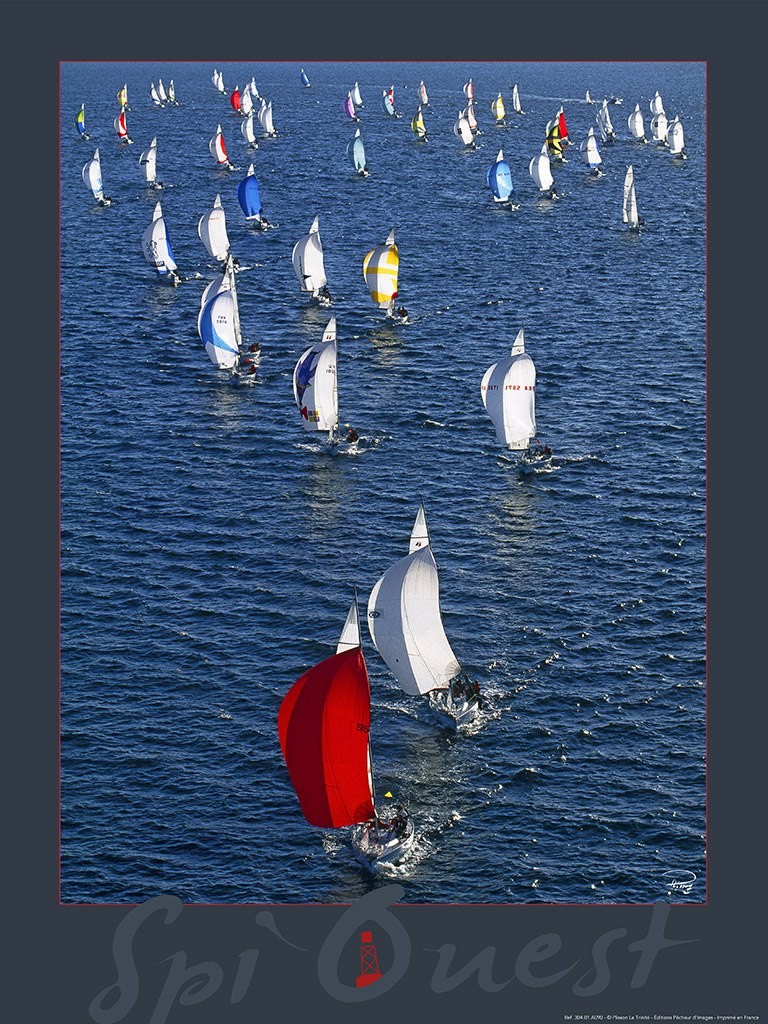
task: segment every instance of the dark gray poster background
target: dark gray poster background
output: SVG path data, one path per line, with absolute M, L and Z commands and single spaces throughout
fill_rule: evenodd
M 6 3 L 2 5 L 4 86 L 3 210 L 7 238 L 19 238 L 3 265 L 3 594 L 4 968 L 0 1002 L 6 1020 L 143 1024 L 231 1024 L 259 1020 L 413 1020 L 550 1022 L 572 1016 L 755 1015 L 765 1020 L 764 885 L 764 788 L 760 784 L 765 727 L 760 613 L 765 546 L 752 547 L 765 517 L 760 481 L 764 474 L 764 400 L 749 392 L 764 379 L 765 228 L 764 107 L 761 5 L 751 3 L 353 2 Z M 709 159 L 708 330 L 708 750 L 709 904 L 684 907 L 396 906 L 398 887 L 383 888 L 352 907 L 184 907 L 169 895 L 136 908 L 58 905 L 58 61 L 211 58 L 222 60 L 699 60 L 708 62 Z M 373 926 L 384 979 L 371 989 L 354 990 L 359 932 Z M 737 164 L 748 172 L 749 183 L 730 177 Z M 25 140 L 34 139 L 34 161 L 24 158 Z

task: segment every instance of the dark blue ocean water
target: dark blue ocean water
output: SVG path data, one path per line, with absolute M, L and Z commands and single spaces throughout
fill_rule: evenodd
M 347 902 L 396 877 L 411 903 L 638 902 L 705 899 L 705 84 L 702 64 L 307 64 L 313 88 L 303 89 L 296 64 L 220 65 L 228 89 L 251 79 L 272 103 L 278 135 L 247 156 L 237 117 L 212 85 L 210 64 L 65 64 L 61 72 L 61 624 L 62 762 L 61 891 L 64 902 L 138 902 L 166 892 L 191 902 Z M 457 656 L 487 696 L 484 719 L 470 735 L 449 736 L 433 722 L 422 702 L 401 693 L 366 635 L 363 642 L 372 684 L 372 743 L 378 794 L 390 789 L 409 803 L 420 837 L 412 862 L 373 879 L 351 856 L 347 835 L 314 830 L 302 817 L 281 757 L 276 730 L 277 707 L 294 679 L 333 650 L 355 587 L 363 601 L 381 573 L 404 553 L 420 497 L 424 500 L 439 568 L 445 629 Z M 302 430 L 293 401 L 291 372 L 300 353 L 320 337 L 329 315 L 300 296 L 289 255 L 317 213 L 338 326 L 340 415 L 368 439 L 361 453 L 332 455 Z M 200 296 L 213 271 L 195 227 L 220 192 L 234 254 L 249 268 L 237 278 L 244 335 L 263 348 L 257 380 L 240 385 L 211 365 L 195 331 Z M 523 327 L 536 368 L 539 435 L 559 456 L 555 472 L 524 479 L 498 444 L 480 398 L 479 381 Z M 585 89 L 597 98 L 618 94 L 625 102 L 610 109 L 619 140 L 603 149 L 605 177 L 590 181 L 576 152 L 554 174 L 561 202 L 540 201 L 527 168 L 561 102 L 572 139 L 579 143 L 595 120 Z M 139 243 L 158 196 L 145 189 L 137 159 L 157 135 L 159 192 L 180 272 L 193 279 L 174 290 L 156 281 Z M 362 257 L 395 226 L 400 254 L 400 296 L 413 322 L 395 329 L 370 302 L 361 274 Z M 683 119 L 689 160 L 630 141 L 625 120 L 638 100 L 648 125 L 648 101 L 658 88 L 669 116 Z M 358 180 L 344 156 L 354 131 L 340 105 L 357 78 L 365 101 L 361 124 L 371 176 Z M 235 191 L 252 159 L 272 232 L 247 229 Z M 495 209 L 484 176 L 501 145 L 512 168 L 520 210 Z M 472 75 L 481 130 L 477 152 L 463 152 L 451 129 Z M 631 161 L 645 231 L 629 236 L 621 224 L 622 183 Z M 111 208 L 97 208 L 79 175 L 97 145 Z M 488 105 L 502 90 L 509 110 L 515 80 L 527 114 L 495 129 Z M 112 128 L 121 83 L 128 83 L 132 146 L 120 146 Z M 429 90 L 426 147 L 409 130 L 421 77 Z M 174 80 L 181 107 L 156 109 L 147 94 L 157 76 Z M 207 149 L 218 122 L 238 171 L 219 171 Z M 663 875 L 672 869 L 697 875 L 690 893 L 669 891 Z M 379 98 L 392 83 L 402 120 L 386 119 Z M 73 119 L 83 101 L 91 142 L 78 139 Z

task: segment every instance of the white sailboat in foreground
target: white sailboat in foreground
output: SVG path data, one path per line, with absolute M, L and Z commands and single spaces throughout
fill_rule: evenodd
M 242 340 L 233 261 L 229 256 L 224 272 L 205 291 L 202 305 L 198 318 L 198 331 L 206 352 L 214 365 L 220 369 L 234 369 L 239 365 Z
M 308 670 L 293 684 L 281 703 L 278 715 L 279 740 L 290 778 L 304 816 L 310 825 L 326 829 L 336 829 L 353 826 L 352 849 L 371 868 L 380 863 L 401 863 L 414 842 L 414 827 L 403 808 L 383 820 L 377 815 L 370 738 L 371 708 L 369 679 L 361 644 L 357 602 L 356 598 L 346 620 L 336 652 Z
M 326 327 L 321 341 L 312 346 L 301 355 L 294 369 L 293 378 L 294 397 L 305 430 L 312 433 L 326 433 L 329 445 L 337 445 L 342 439 L 339 435 L 337 372 L 338 351 L 336 337 L 336 318 L 332 317 Z M 352 432 L 356 441 L 356 433 Z
M 530 441 L 536 436 L 535 402 L 536 370 L 532 359 L 525 351 L 524 329 L 520 328 L 512 348 L 510 355 L 489 367 L 482 379 L 480 388 L 482 400 L 496 430 L 497 438 L 508 450 L 522 452 L 521 471 L 532 471 L 537 468 L 547 466 L 551 463 L 551 451 L 547 448 L 531 447 Z
M 452 650 L 444 631 L 440 609 L 438 571 L 430 544 L 424 508 L 420 506 L 410 538 L 409 554 L 390 567 L 374 586 L 368 602 L 367 619 L 373 643 L 404 692 L 411 695 L 426 695 L 431 709 L 447 724 L 454 728 L 472 721 L 480 711 L 479 686 L 470 681 Z
M 319 233 L 319 219 L 316 215 L 313 221 L 308 234 L 299 239 L 292 249 L 292 263 L 302 291 L 308 293 L 322 305 L 330 305 L 331 297 L 327 285 L 322 244 Z

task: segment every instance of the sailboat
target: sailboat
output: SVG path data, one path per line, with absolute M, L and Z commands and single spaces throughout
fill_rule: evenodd
M 684 148 L 684 132 L 682 123 L 677 115 L 675 117 L 668 129 L 667 139 L 670 151 L 673 156 L 682 160 L 687 158 Z
M 161 105 L 165 105 L 168 101 L 168 97 L 163 83 L 161 78 L 158 79 L 157 93 L 160 99 Z
M 173 256 L 160 201 L 158 201 L 154 209 L 152 221 L 145 231 L 142 237 L 142 250 L 148 264 L 156 270 L 160 278 L 170 280 L 175 287 L 181 280 L 176 272 L 177 266 Z
M 475 148 L 474 136 L 465 112 L 460 111 L 456 122 L 453 127 L 454 135 L 462 141 L 466 147 Z
M 142 167 L 145 179 L 149 186 L 156 189 L 162 188 L 162 183 L 156 180 L 157 140 L 156 136 L 152 140 L 148 149 L 141 153 L 139 160 L 140 166 Z
M 481 396 L 487 412 L 494 425 L 498 441 L 510 450 L 522 453 L 521 469 L 529 471 L 540 465 L 548 464 L 552 457 L 530 448 L 530 441 L 536 435 L 535 398 L 536 370 L 532 359 L 525 351 L 524 329 L 520 328 L 509 356 L 495 363 L 485 372 L 480 385 Z
M 324 265 L 324 257 L 322 245 L 319 233 L 319 217 L 315 216 L 308 233 L 297 241 L 292 250 L 292 262 L 301 290 L 311 295 L 311 297 L 319 300 L 321 305 L 330 305 L 330 297 L 327 287 L 327 281 Z
M 213 283 L 215 290 L 209 285 L 204 296 L 204 300 L 198 318 L 198 331 L 206 352 L 215 366 L 221 369 L 235 369 L 239 363 L 242 340 L 234 269 L 232 257 L 227 257 L 223 275 Z
M 153 81 L 150 88 L 150 97 L 152 101 L 155 105 L 159 107 L 163 106 L 163 102 L 162 102 L 157 89 Z
M 466 119 L 472 131 L 473 135 L 479 135 L 483 133 L 480 130 L 476 119 L 474 107 L 474 102 L 470 100 L 465 111 L 464 110 L 463 115 Z
M 651 121 L 650 126 L 651 133 L 654 140 L 658 145 L 663 146 L 667 144 L 668 126 L 668 120 L 663 110 L 654 115 Z
M 104 195 L 100 159 L 99 149 L 97 148 L 94 153 L 92 159 L 85 164 L 82 170 L 82 175 L 84 183 L 91 191 L 100 206 L 106 206 L 111 205 L 111 198 Z
M 514 83 L 512 91 L 512 103 L 513 111 L 518 114 L 523 114 L 525 113 L 522 108 L 519 94 L 518 85 Z
M 303 353 L 297 362 L 293 374 L 294 397 L 305 431 L 327 433 L 329 445 L 338 444 L 339 417 L 338 412 L 336 318 L 332 317 L 325 329 L 321 342 L 312 346 Z
M 268 221 L 263 214 L 258 183 L 255 174 L 254 164 L 250 164 L 245 178 L 239 183 L 237 193 L 238 199 L 247 221 L 262 229 L 268 227 Z
M 504 158 L 504 150 L 500 149 L 496 159 L 487 172 L 487 180 L 492 192 L 495 203 L 506 206 L 511 209 L 519 209 L 519 205 L 510 201 L 514 191 L 510 165 Z
M 239 112 L 242 117 L 247 117 L 254 112 L 254 104 L 252 95 L 249 86 L 243 89 L 240 98 L 240 107 Z
M 496 126 L 505 126 L 505 119 L 506 113 L 501 92 L 500 91 L 497 97 L 490 106 L 496 120 Z
M 214 68 L 211 78 L 212 83 L 214 87 L 218 92 L 218 86 L 219 74 L 218 70 Z
M 89 140 L 89 136 L 86 131 L 84 108 L 84 104 L 81 104 L 81 108 L 77 114 L 75 121 L 76 127 L 80 137 L 85 140 Z
M 281 703 L 278 715 L 278 732 L 282 753 L 303 814 L 309 824 L 319 828 L 332 829 L 359 826 L 353 831 L 352 845 L 356 854 L 372 866 L 379 863 L 399 863 L 407 854 L 414 841 L 413 823 L 407 818 L 381 820 L 376 811 L 370 736 L 371 707 L 369 678 L 360 640 L 359 616 L 356 598 L 348 615 L 335 653 L 307 671 L 294 683 Z
M 412 119 L 411 124 L 412 130 L 420 141 L 428 141 L 427 136 L 427 132 L 423 117 L 422 108 L 420 103 L 416 113 Z
M 358 82 L 356 81 L 351 91 L 351 95 L 353 103 L 356 108 L 363 108 L 364 104 L 362 99 Z
M 127 82 L 118 91 L 116 95 L 118 102 L 122 108 L 130 110 L 128 103 Z
M 651 114 L 656 115 L 664 112 L 663 100 L 657 89 L 649 105 Z
M 398 248 L 395 243 L 395 233 L 393 228 L 383 245 L 378 246 L 366 255 L 363 262 L 363 275 L 372 300 L 381 309 L 386 309 L 388 317 L 393 315 L 395 299 L 398 295 L 398 280 L 399 258 Z
M 591 97 L 589 88 L 588 90 L 587 88 L 585 95 L 585 103 L 590 104 L 594 102 Z
M 640 228 L 641 220 L 638 213 L 638 207 L 636 198 L 633 165 L 628 165 L 623 188 L 623 199 L 622 218 L 624 223 L 627 224 L 629 230 L 639 232 Z
M 348 158 L 357 172 L 361 176 L 368 176 L 369 172 L 367 167 L 364 147 L 359 128 L 358 128 L 352 141 L 347 145 L 346 152 Z
M 348 92 L 347 96 L 344 102 L 343 107 L 344 111 L 351 120 L 358 122 L 360 119 L 357 117 L 354 103 L 351 92 Z
M 387 90 L 383 90 L 382 97 L 382 107 L 385 113 L 389 116 L 397 116 L 394 105 L 394 87 L 392 86 Z
M 581 158 L 583 162 L 587 164 L 591 172 L 595 176 L 600 176 L 604 173 L 600 169 L 600 165 L 602 161 L 593 127 L 590 127 L 586 139 L 581 142 L 580 149 Z
M 300 80 L 303 87 L 309 88 L 311 85 L 310 81 L 303 67 L 300 72 Z
M 474 99 L 475 94 L 474 85 L 471 77 L 463 86 L 463 92 L 465 97 L 470 101 Z
M 428 94 L 423 80 L 421 80 L 419 86 L 418 91 L 420 104 L 423 106 L 429 106 Z
M 235 169 L 231 163 L 230 163 L 224 138 L 220 123 L 217 127 L 216 133 L 209 142 L 209 150 L 219 166 L 223 167 L 229 170 Z
M 173 105 L 179 106 L 179 103 L 176 98 L 174 82 L 172 78 L 169 82 L 167 93 L 168 101 Z
M 133 140 L 129 137 L 128 132 L 125 112 L 127 108 L 123 107 L 114 121 L 114 127 L 119 140 L 127 144 L 132 144 Z
M 223 78 L 223 73 L 219 71 L 218 73 L 215 73 L 215 81 L 214 83 L 215 87 L 219 93 L 226 95 L 226 91 Z
M 255 134 L 254 125 L 255 114 L 251 111 L 243 120 L 241 124 L 241 133 L 247 144 L 248 148 L 257 149 L 258 145 Z
M 554 180 L 552 175 L 547 143 L 545 142 L 539 155 L 531 160 L 529 164 L 529 173 L 540 191 L 542 193 L 550 198 L 558 198 L 557 194 L 554 188 Z
M 235 112 L 239 112 L 241 107 L 241 96 L 239 88 L 239 85 L 236 85 L 229 98 L 230 104 Z
M 563 151 L 563 144 L 561 139 L 559 117 L 557 117 L 547 123 L 546 128 L 545 142 L 550 160 L 560 163 L 564 162 Z
M 602 104 L 597 111 L 596 118 L 601 134 L 602 141 L 606 143 L 614 142 L 615 136 L 615 131 L 612 124 L 608 107 L 608 101 L 604 99 Z
M 276 137 L 278 133 L 273 124 L 273 112 L 272 101 L 268 102 L 261 98 L 261 104 L 257 116 L 266 137 Z
M 633 111 L 628 118 L 628 126 L 630 133 L 634 139 L 647 144 L 647 140 L 645 137 L 643 116 L 638 102 Z
M 440 609 L 438 569 L 431 548 L 424 509 L 422 505 L 418 511 L 410 539 L 408 554 L 389 568 L 373 587 L 368 601 L 367 622 L 374 645 L 404 692 L 411 695 L 426 695 L 430 707 L 446 725 L 456 728 L 473 720 L 480 710 L 479 687 L 468 680 L 445 635 Z
M 230 254 L 230 246 L 226 226 L 226 216 L 221 201 L 221 197 L 217 193 L 212 209 L 202 216 L 198 223 L 198 234 L 209 255 L 218 262 L 222 263 L 226 261 Z

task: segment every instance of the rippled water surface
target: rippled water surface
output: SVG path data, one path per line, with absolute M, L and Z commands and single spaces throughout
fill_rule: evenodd
M 364 649 L 372 686 L 372 744 L 378 796 L 389 789 L 408 802 L 418 830 L 412 861 L 391 871 L 412 903 L 631 902 L 705 899 L 705 81 L 700 64 L 318 64 L 307 68 L 313 87 L 302 89 L 294 64 L 222 65 L 227 87 L 251 80 L 272 101 L 278 134 L 249 156 L 228 100 L 213 90 L 210 64 L 65 64 L 62 69 L 61 157 L 62 747 L 62 900 L 135 903 L 166 892 L 191 902 L 350 902 L 380 882 L 353 860 L 346 831 L 328 834 L 305 823 L 284 768 L 276 731 L 277 707 L 293 680 L 333 651 L 355 587 L 363 600 L 384 569 L 404 554 L 419 500 L 424 500 L 440 574 L 443 617 L 451 646 L 487 697 L 481 723 L 468 734 L 446 735 L 417 700 L 401 692 L 365 634 Z M 334 454 L 301 429 L 290 378 L 298 355 L 320 337 L 329 315 L 300 296 L 289 255 L 318 214 L 339 335 L 339 410 L 365 438 L 359 452 Z M 242 330 L 263 349 L 258 374 L 247 385 L 212 367 L 196 333 L 200 296 L 214 272 L 195 227 L 220 192 L 234 253 L 247 268 L 238 278 Z M 498 443 L 479 396 L 482 373 L 508 351 L 521 325 L 537 369 L 537 426 L 557 457 L 554 471 L 523 479 Z M 595 121 L 584 90 L 625 99 L 610 109 L 618 140 L 603 150 L 605 177 L 591 181 L 576 152 L 554 174 L 561 201 L 539 200 L 527 168 L 561 102 L 576 143 Z M 175 290 L 157 281 L 141 255 L 140 239 L 158 196 L 144 188 L 137 159 L 156 135 L 160 196 L 183 284 Z M 395 226 L 400 254 L 400 294 L 412 323 L 392 327 L 371 304 L 361 274 L 362 258 Z M 645 116 L 657 88 L 669 115 L 682 117 L 689 160 L 630 140 L 625 119 L 638 101 Z M 353 131 L 341 103 L 357 78 L 365 103 L 360 122 L 371 175 L 359 180 L 344 158 Z M 235 192 L 252 159 L 273 231 L 247 228 Z M 501 146 L 511 166 L 520 210 L 495 209 L 485 177 Z M 464 153 L 452 130 L 469 75 L 477 84 L 478 150 Z M 631 161 L 645 230 L 630 236 L 621 225 L 622 183 Z M 98 145 L 110 208 L 97 208 L 80 175 Z M 501 90 L 508 107 L 517 80 L 526 114 L 494 127 L 489 104 Z M 418 144 L 410 128 L 420 78 L 429 90 L 428 144 Z M 128 83 L 130 146 L 120 146 L 112 128 L 121 83 Z M 175 82 L 180 107 L 153 108 L 147 92 L 158 76 Z M 218 171 L 207 148 L 219 122 L 237 171 Z M 669 894 L 662 876 L 672 869 L 697 875 L 691 892 Z M 386 118 L 379 100 L 391 83 L 402 119 Z M 73 117 L 84 101 L 90 142 L 77 138 Z

